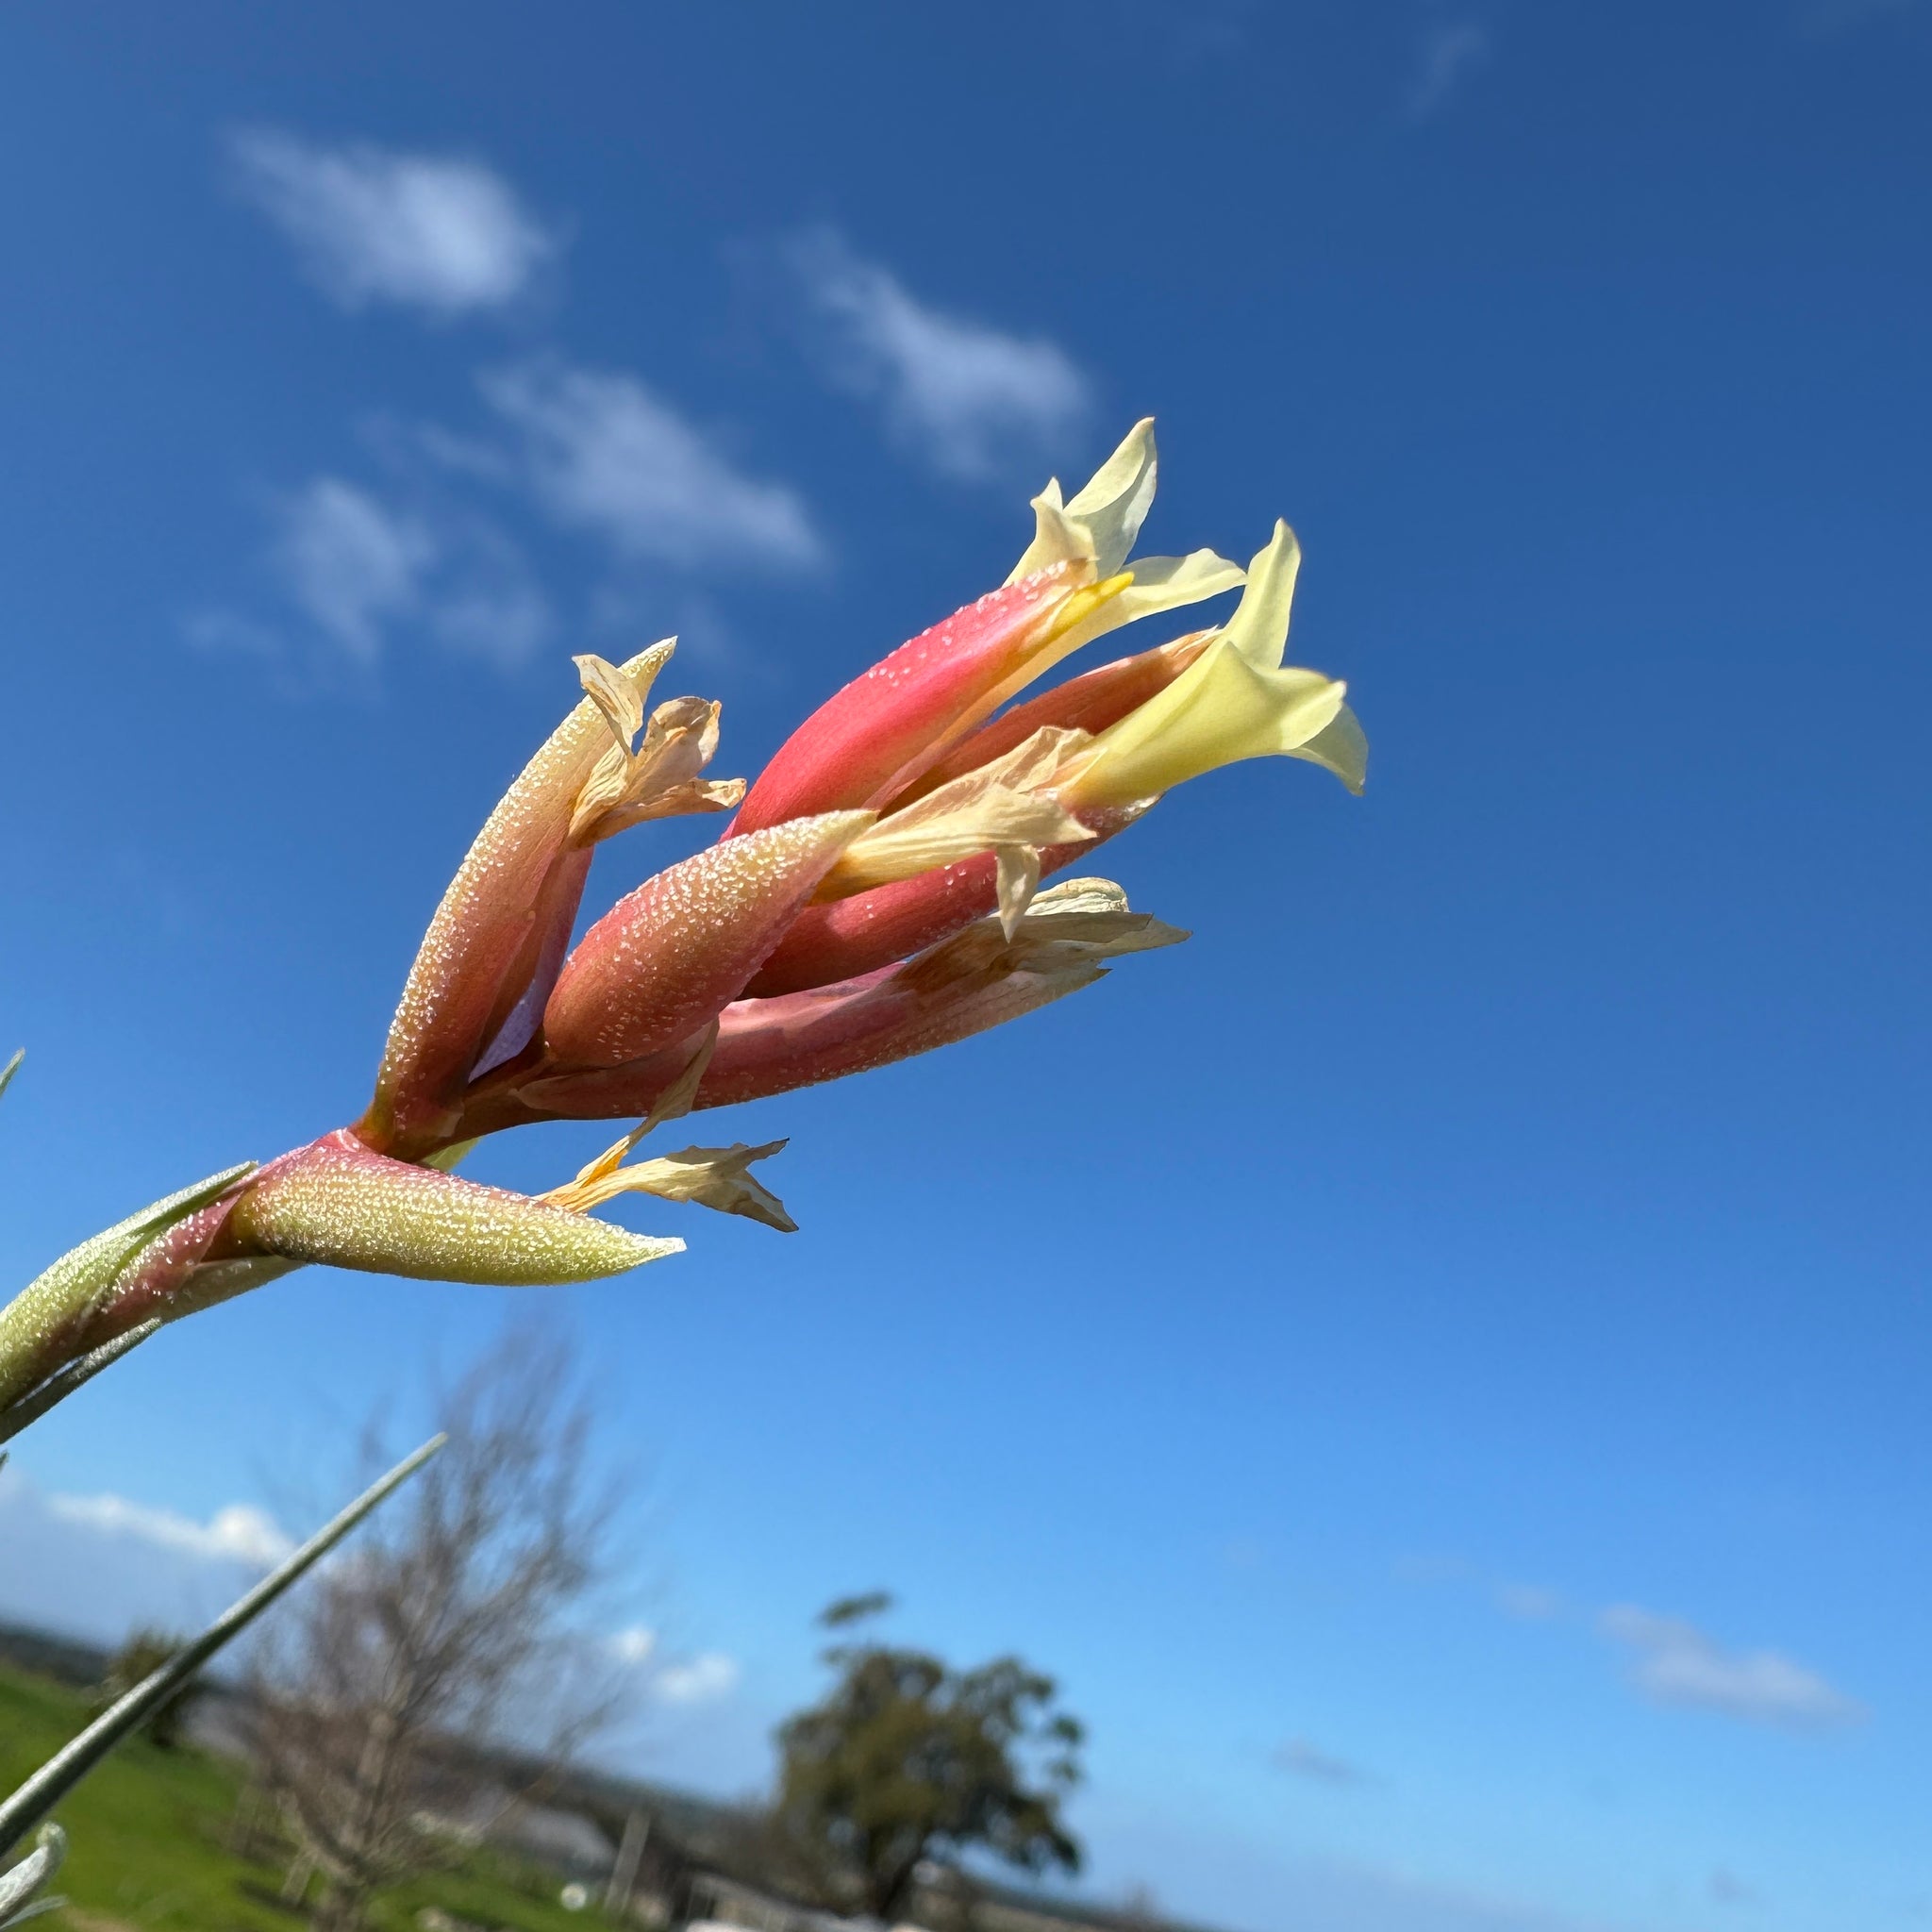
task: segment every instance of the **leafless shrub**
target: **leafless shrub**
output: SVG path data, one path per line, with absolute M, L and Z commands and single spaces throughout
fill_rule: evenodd
M 298 1849 L 284 1891 L 301 1898 L 319 1874 L 325 1890 L 316 1923 L 325 1932 L 357 1932 L 373 1895 L 460 1852 L 616 1715 L 623 1698 L 620 1669 L 587 1622 L 609 1571 L 620 1494 L 592 1476 L 587 1454 L 591 1409 L 576 1389 L 569 1352 L 528 1332 L 512 1332 L 443 1395 L 438 1421 L 450 1441 L 394 1513 L 317 1579 L 298 1612 L 257 1659 L 253 1745 L 259 1777 Z

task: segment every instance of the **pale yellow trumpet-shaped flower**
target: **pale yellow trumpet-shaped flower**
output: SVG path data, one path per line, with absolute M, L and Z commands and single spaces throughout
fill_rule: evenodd
M 1343 701 L 1346 686 L 1320 673 L 1282 664 L 1300 548 L 1288 525 L 1278 522 L 1272 541 L 1252 561 L 1241 603 L 1219 637 L 1167 688 L 1096 738 L 1085 760 L 1057 788 L 1059 798 L 1072 809 L 1119 806 L 1154 796 L 1223 765 L 1262 756 L 1290 756 L 1320 764 L 1358 792 L 1365 779 L 1367 741 Z

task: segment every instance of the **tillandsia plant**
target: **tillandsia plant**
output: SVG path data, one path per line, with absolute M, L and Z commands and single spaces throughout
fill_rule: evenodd
M 154 1205 L 59 1258 L 0 1314 L 0 1437 L 12 1432 L 156 1327 L 310 1262 L 462 1282 L 535 1285 L 594 1279 L 674 1253 L 683 1242 L 629 1232 L 591 1211 L 625 1191 L 699 1203 L 790 1230 L 793 1223 L 751 1168 L 783 1145 L 693 1147 L 633 1163 L 638 1142 L 670 1119 L 860 1072 L 955 1042 L 1095 982 L 1112 957 L 1171 944 L 1186 935 L 1133 909 L 1112 881 L 1085 876 L 1042 889 L 1191 776 L 1265 754 L 1307 759 L 1360 790 L 1367 746 L 1336 679 L 1282 664 L 1299 548 L 1284 524 L 1244 571 L 1209 551 L 1147 559 L 1129 556 L 1156 488 L 1153 425 L 1143 421 L 1071 501 L 1052 482 L 1034 502 L 1036 533 L 1003 585 L 902 646 L 827 700 L 782 745 L 755 783 L 709 778 L 721 707 L 691 696 L 651 704 L 671 641 L 617 665 L 579 657 L 584 695 L 492 812 L 446 893 L 413 963 L 363 1118 L 263 1165 L 239 1165 Z M 450 1171 L 478 1138 L 533 1121 L 628 1118 L 641 1123 L 565 1185 L 533 1197 L 467 1181 Z M 644 822 L 694 811 L 733 813 L 715 843 L 647 879 L 570 945 L 594 848 Z M 1241 588 L 1231 617 L 1011 702 L 1067 656 L 1118 627 Z

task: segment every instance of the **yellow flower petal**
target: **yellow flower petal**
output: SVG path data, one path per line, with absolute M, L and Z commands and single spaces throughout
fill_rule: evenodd
M 1086 732 L 1045 726 L 999 759 L 954 780 L 883 819 L 851 842 L 824 880 L 816 896 L 820 901 L 839 899 L 990 851 L 1084 842 L 1094 835 L 1051 794 L 1061 773 L 1085 757 L 1093 741 Z M 1017 919 L 1029 894 L 1017 883 L 1026 862 L 1016 858 L 1002 862 L 1009 889 L 1004 900 Z
M 1010 941 L 1037 892 L 1041 874 L 1041 854 L 1035 845 L 1003 845 L 995 848 L 996 869 L 996 895 L 999 920 L 1005 936 Z
M 1109 576 L 1124 567 L 1155 493 L 1158 473 L 1152 417 L 1137 423 L 1121 444 L 1072 501 L 1063 505 L 1057 478 L 1035 501 L 1036 536 L 1007 580 L 1009 584 L 1058 562 L 1079 560 L 1094 564 L 1097 576 Z
M 1366 736 L 1350 707 L 1343 705 L 1331 724 L 1306 743 L 1287 754 L 1319 765 L 1338 776 L 1350 791 L 1358 795 L 1364 791 L 1369 749 Z
M 1225 635 L 1244 658 L 1260 669 L 1281 667 L 1290 624 L 1292 597 L 1302 558 L 1296 536 L 1285 522 L 1277 520 L 1271 541 L 1250 562 L 1243 596 L 1225 627 Z
M 588 1179 L 590 1169 L 575 1181 L 539 1198 L 581 1212 L 625 1192 L 641 1192 L 662 1199 L 690 1202 L 755 1220 L 787 1233 L 798 1230 L 780 1200 L 748 1171 L 751 1163 L 777 1154 L 788 1142 L 781 1140 L 756 1147 L 738 1142 L 727 1148 L 691 1147 L 628 1167 L 612 1166 Z
M 1132 582 L 1099 608 L 1080 614 L 1064 627 L 1055 645 L 1056 660 L 1097 639 L 1142 617 L 1187 606 L 1242 585 L 1245 576 L 1241 567 L 1205 548 L 1180 558 L 1141 558 L 1132 561 Z M 1012 692 L 1002 691 L 1001 703 Z
M 1189 778 L 1241 759 L 1274 755 L 1302 758 L 1334 773 L 1353 791 L 1361 791 L 1366 773 L 1367 744 L 1359 724 L 1342 703 L 1345 686 L 1319 673 L 1282 665 L 1301 554 L 1294 533 L 1279 521 L 1269 542 L 1251 561 L 1241 603 L 1221 634 L 1175 682 L 1096 739 L 1087 763 L 1063 781 L 1059 792 L 1074 807 L 1117 806 L 1156 795 Z
M 1073 500 L 1063 503 L 1058 483 L 1053 480 L 1034 502 L 1037 533 L 1007 581 L 1010 583 L 1054 565 L 1074 564 L 1104 580 L 1128 568 L 1129 553 L 1155 493 L 1158 465 L 1151 418 L 1137 424 L 1114 453 Z M 1131 560 L 1132 584 L 1096 608 L 1073 615 L 1062 625 L 1051 656 L 1033 662 L 995 695 L 1001 704 L 1052 663 L 1097 638 L 1143 616 L 1191 604 L 1241 585 L 1244 575 L 1239 566 L 1205 548 L 1180 558 L 1143 558 Z
M 1087 763 L 1061 786 L 1061 796 L 1073 807 L 1120 806 L 1159 794 L 1196 775 L 1248 758 L 1300 753 L 1334 722 L 1342 707 L 1345 685 L 1310 670 L 1257 668 L 1224 635 L 1172 686 L 1096 739 Z

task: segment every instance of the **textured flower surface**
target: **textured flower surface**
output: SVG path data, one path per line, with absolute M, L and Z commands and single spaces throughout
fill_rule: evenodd
M 895 650 L 818 707 L 751 784 L 707 775 L 720 742 L 720 706 L 695 696 L 651 702 L 675 646 L 667 640 L 622 664 L 578 658 L 583 696 L 491 812 L 436 911 L 406 984 L 363 1118 L 264 1165 L 234 1168 L 146 1209 L 62 1257 L 0 1314 L 0 1420 L 42 1406 L 155 1326 L 311 1262 L 422 1277 L 513 1286 L 593 1279 L 676 1252 L 683 1242 L 630 1233 L 591 1211 L 625 1191 L 698 1203 L 791 1232 L 793 1222 L 751 1167 L 785 1144 L 695 1146 L 631 1162 L 640 1141 L 675 1117 L 841 1077 L 957 1042 L 1096 982 L 1113 958 L 1183 940 L 1102 877 L 1041 884 L 1137 823 L 1175 785 L 1239 759 L 1282 755 L 1319 764 L 1359 791 L 1367 746 L 1337 680 L 1283 663 L 1299 549 L 1284 524 L 1244 571 L 1210 551 L 1137 559 L 1132 551 L 1156 490 L 1153 425 L 1143 422 L 1071 500 L 1052 482 L 1034 502 L 1035 534 L 1003 585 Z M 451 1171 L 480 1137 L 538 1120 L 629 1118 L 641 1123 L 570 1181 L 534 1198 L 471 1182 Z M 595 846 L 657 818 L 732 811 L 715 843 L 646 879 L 571 944 Z M 1021 696 L 1066 657 L 1114 629 L 1241 589 L 1228 617 Z

